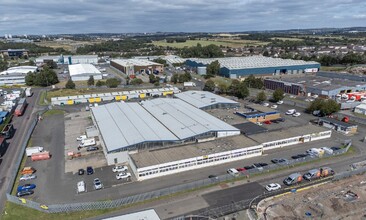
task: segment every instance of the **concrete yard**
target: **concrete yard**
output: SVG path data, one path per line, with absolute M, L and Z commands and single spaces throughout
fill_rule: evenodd
M 97 147 L 99 147 L 99 150 L 90 152 L 87 152 L 85 147 L 79 150 L 77 149 L 79 142 L 75 139 L 79 136 L 85 134 L 86 127 L 93 125 L 90 116 L 90 112 L 86 111 L 79 112 L 69 113 L 65 115 L 65 173 L 71 172 L 76 173 L 80 168 L 84 168 L 92 164 L 96 168 L 102 167 L 107 165 L 107 163 L 101 147 L 96 136 Z M 73 152 L 75 153 L 80 152 L 82 156 L 71 160 L 67 156 L 68 152 Z
M 366 175 L 359 175 L 336 182 L 328 183 L 298 192 L 275 198 L 269 198 L 260 202 L 257 207 L 259 219 L 303 219 L 307 218 L 316 219 L 365 219 L 366 215 Z

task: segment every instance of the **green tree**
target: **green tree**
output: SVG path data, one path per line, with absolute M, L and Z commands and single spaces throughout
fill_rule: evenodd
M 258 93 L 256 98 L 257 102 L 262 102 L 266 100 L 267 98 L 266 93 L 263 91 L 262 91 Z
M 52 60 L 47 60 L 45 64 L 47 65 L 45 66 L 47 66 L 51 69 L 56 69 L 57 67 L 57 63 Z
M 126 76 L 126 85 L 129 85 L 130 83 L 130 77 L 128 76 Z
M 159 63 L 164 65 L 165 67 L 166 63 L 167 65 L 166 60 L 163 59 L 159 57 L 159 58 L 153 60 L 153 62 Z
M 208 77 L 214 77 L 215 75 L 219 75 L 220 69 L 220 65 L 218 61 L 217 60 L 207 65 L 206 69 L 206 73 Z
M 179 79 L 179 75 L 177 74 L 173 74 L 173 76 L 171 78 L 171 83 L 172 81 L 175 85 L 177 83 Z
M 281 88 L 277 88 L 273 93 L 273 99 L 276 103 L 277 102 L 283 99 L 284 97 L 284 92 Z
M 160 85 L 160 84 L 159 80 L 158 80 L 154 82 L 154 86 L 156 86 L 156 87 Z
M 53 85 L 59 82 L 56 72 L 46 67 L 38 73 L 28 73 L 25 79 L 27 85 L 32 86 L 32 85 L 45 87 L 48 86 Z
M 131 80 L 130 84 L 133 85 L 139 85 L 143 83 L 143 81 L 142 80 L 138 78 L 135 78 Z
M 312 101 L 309 105 L 306 110 L 308 113 L 312 113 L 314 111 L 320 110 L 323 104 L 324 100 L 319 98 L 317 100 L 316 98 L 313 102 Z
M 153 84 L 157 81 L 157 80 L 154 74 L 150 74 L 149 77 L 149 82 Z
M 220 94 L 226 94 L 228 92 L 229 86 L 225 83 L 219 83 L 218 85 L 218 89 Z
M 98 87 L 102 87 L 101 86 L 105 85 L 105 82 L 98 80 L 96 83 L 97 88 Z
M 215 85 L 214 81 L 210 80 L 207 80 L 205 84 L 203 89 L 204 91 L 208 91 L 213 92 L 215 89 Z
M 256 78 L 252 75 L 248 76 L 244 81 L 246 83 L 247 87 L 252 88 L 263 89 L 264 85 L 264 83 L 262 79 L 260 78 Z
M 75 89 L 76 85 L 75 84 L 72 80 L 71 77 L 67 82 L 65 86 L 66 89 Z
M 310 103 L 307 109 L 305 110 L 310 113 L 311 113 L 315 111 L 319 111 L 323 114 L 325 115 L 329 115 L 333 113 L 338 112 L 340 109 L 340 105 L 335 101 L 330 99 L 326 100 L 322 99 L 319 98 Z
M 269 52 L 270 51 L 266 50 L 263 52 L 263 56 L 269 57 Z
M 25 78 L 25 81 L 26 85 L 31 86 L 33 86 L 35 83 L 36 74 L 35 73 L 31 73 L 31 72 L 27 74 Z
M 249 94 L 249 90 L 244 81 L 243 81 L 239 84 L 237 97 L 240 98 L 244 98 L 248 97 L 250 93 Z
M 119 86 L 117 85 L 119 85 L 121 81 L 117 78 L 110 78 L 106 80 L 106 85 L 110 88 L 115 88 Z
M 238 80 L 234 79 L 233 81 L 232 79 L 231 85 L 229 87 L 228 92 L 229 94 L 237 97 L 239 92 L 239 88 L 240 82 Z
M 0 59 L 0 71 L 3 71 L 7 69 L 8 67 L 8 62 L 5 60 Z
M 87 83 L 88 86 L 93 86 L 95 83 L 94 77 L 91 75 L 88 80 Z

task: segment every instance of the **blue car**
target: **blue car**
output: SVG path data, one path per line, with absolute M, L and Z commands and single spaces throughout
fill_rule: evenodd
M 87 168 L 87 175 L 90 175 L 94 173 L 94 171 L 92 167 L 90 166 L 88 167 Z
M 37 188 L 36 187 L 36 185 L 34 184 L 27 184 L 19 186 L 18 185 L 17 192 L 26 191 L 33 189 Z

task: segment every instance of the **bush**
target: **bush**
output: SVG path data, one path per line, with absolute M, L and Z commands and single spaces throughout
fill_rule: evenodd
M 115 88 L 119 86 L 117 85 L 119 85 L 121 81 L 119 79 L 115 78 L 110 78 L 106 80 L 106 85 L 110 88 Z
M 284 97 L 284 92 L 281 88 L 277 88 L 273 93 L 273 99 L 276 103 L 277 102 L 283 99 Z
M 28 73 L 26 77 L 25 76 L 26 85 L 31 86 L 37 86 L 46 87 L 52 85 L 53 85 L 59 82 L 56 72 L 46 67 L 38 73 Z
M 97 81 L 96 86 L 99 87 L 106 85 L 105 84 L 105 82 L 103 81 L 99 81 L 101 80 Z
M 142 80 L 138 78 L 135 78 L 131 80 L 130 84 L 133 85 L 139 85 L 143 83 L 143 81 Z
M 75 84 L 72 80 L 71 77 L 67 82 L 65 86 L 66 89 L 75 89 Z
M 89 86 L 93 86 L 95 84 L 94 77 L 92 76 L 90 76 L 87 82 L 88 87 Z

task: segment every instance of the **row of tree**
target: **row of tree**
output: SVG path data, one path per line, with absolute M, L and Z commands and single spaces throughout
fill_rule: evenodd
M 224 57 L 224 55 L 220 47 L 217 46 L 212 44 L 207 46 L 202 46 L 202 45 L 198 43 L 196 46 L 190 47 L 186 47 L 180 50 L 180 55 L 183 57 L 188 58 L 192 57 L 201 58 L 211 58 Z
M 220 94 L 226 94 L 234 96 L 240 98 L 245 98 L 249 96 L 249 90 L 245 82 L 243 81 L 241 82 L 237 80 L 233 80 L 229 86 L 228 86 L 225 84 L 219 84 L 217 89 Z M 204 86 L 203 90 L 206 91 L 214 92 L 216 90 L 216 86 L 214 81 L 210 79 L 208 80 L 207 80 Z
M 333 113 L 337 112 L 340 110 L 340 106 L 336 101 L 329 99 L 318 99 L 320 98 L 316 99 L 312 102 L 311 102 L 309 106 L 306 110 L 307 112 L 312 113 L 315 111 L 319 111 L 319 115 L 329 115 Z
M 47 66 L 45 66 L 40 72 L 34 73 L 29 72 L 25 78 L 26 85 L 31 86 L 37 86 L 46 87 L 52 85 L 53 85 L 59 82 L 57 75 L 54 71 Z
M 180 83 L 188 82 L 192 80 L 192 75 L 191 77 L 190 73 L 186 72 L 183 74 L 173 74 L 173 76 L 171 78 L 171 82 L 173 82 L 175 84 L 179 82 Z

